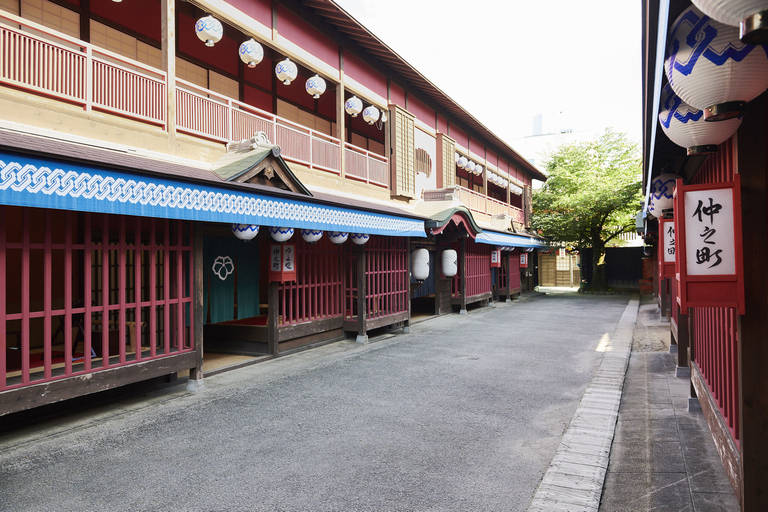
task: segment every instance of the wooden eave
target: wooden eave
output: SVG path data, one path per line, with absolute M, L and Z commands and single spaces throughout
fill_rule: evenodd
M 213 166 L 213 172 L 223 179 L 230 182 L 255 184 L 267 187 L 281 189 L 308 196 L 312 196 L 311 192 L 300 182 L 280 154 L 279 147 L 275 146 L 266 146 L 246 150 L 229 152 L 220 158 Z

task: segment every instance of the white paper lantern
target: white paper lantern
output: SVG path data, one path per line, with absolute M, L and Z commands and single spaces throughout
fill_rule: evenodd
M 316 74 L 307 80 L 305 84 L 306 90 L 308 94 L 312 95 L 314 99 L 318 99 L 326 90 L 326 84 L 325 80 L 321 77 Z
M 293 236 L 294 232 L 294 228 L 276 227 L 270 227 L 270 234 L 273 239 L 277 242 L 281 243 L 287 241 Z
M 673 25 L 666 51 L 665 71 L 672 88 L 682 101 L 695 108 L 705 111 L 705 117 L 709 120 L 723 120 L 740 115 L 746 103 L 761 94 L 768 86 L 768 57 L 763 47 L 744 44 L 739 39 L 738 30 L 707 17 L 692 5 L 680 15 Z
M 457 251 L 452 249 L 447 249 L 442 252 L 441 259 L 442 274 L 447 277 L 452 277 L 456 275 L 458 270 L 458 260 Z
M 388 119 L 386 112 L 382 111 L 381 113 L 380 120 L 382 123 L 386 123 Z
M 301 229 L 301 235 L 304 240 L 309 243 L 315 243 L 321 239 L 324 231 L 319 230 L 305 229 Z
M 465 167 L 469 172 L 474 173 L 474 172 L 476 165 L 473 161 L 468 161 Z
M 467 158 L 463 156 L 460 156 L 457 161 L 457 165 L 458 167 L 463 169 L 467 166 L 469 162 Z
M 694 4 L 706 15 L 724 24 L 733 26 L 740 27 L 740 37 L 743 42 L 750 44 L 765 44 L 766 40 L 765 27 L 760 13 L 768 10 L 768 0 L 692 0 Z
M 422 248 L 414 250 L 411 254 L 411 263 L 412 267 L 411 271 L 412 277 L 418 281 L 423 281 L 429 277 L 429 250 Z
M 246 241 L 252 240 L 259 232 L 259 225 L 244 224 L 240 224 L 234 223 L 231 225 L 231 229 L 234 235 L 239 239 Z
M 681 177 L 673 174 L 662 174 L 652 179 L 651 183 L 648 210 L 649 214 L 657 218 L 661 218 L 663 210 L 673 208 L 673 194 L 676 184 L 676 180 Z
M 477 175 L 481 175 L 483 172 L 483 166 L 479 165 L 480 164 L 475 164 L 475 167 L 473 172 Z
M 289 85 L 297 77 L 298 73 L 297 65 L 287 58 L 276 65 L 275 72 L 278 79 L 282 81 L 284 85 Z
M 263 60 L 264 55 L 264 51 L 262 46 L 252 38 L 240 44 L 239 53 L 240 58 L 249 68 L 253 68 Z
M 370 105 L 363 110 L 362 114 L 363 118 L 368 124 L 372 124 L 379 120 L 380 112 L 378 108 L 372 105 Z
M 345 103 L 345 110 L 350 116 L 355 117 L 361 112 L 363 108 L 363 104 L 361 100 L 355 96 L 350 97 Z
M 678 145 L 687 149 L 689 155 L 713 153 L 717 150 L 717 146 L 730 138 L 740 126 L 743 119 L 739 117 L 716 122 L 706 122 L 702 111 L 683 102 L 674 92 L 668 84 L 661 92 L 661 111 L 659 115 L 659 121 L 664 132 L 671 141 Z
M 364 245 L 369 239 L 369 235 L 367 234 L 352 233 L 350 236 L 352 242 L 358 245 Z
M 199 39 L 204 42 L 206 46 L 210 47 L 214 46 L 215 43 L 220 41 L 223 35 L 223 27 L 221 23 L 211 15 L 209 15 L 198 20 L 195 25 L 195 31 Z
M 342 244 L 346 241 L 348 237 L 348 233 L 342 232 L 333 231 L 328 234 L 330 240 L 335 244 Z

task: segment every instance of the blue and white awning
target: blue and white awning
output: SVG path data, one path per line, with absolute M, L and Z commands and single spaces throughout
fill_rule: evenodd
M 517 235 L 512 235 L 488 231 L 484 231 L 476 235 L 475 242 L 492 245 L 512 247 L 539 248 L 545 248 L 548 246 L 540 240 L 529 236 Z
M 415 219 L 270 196 L 249 191 L 159 178 L 150 178 L 98 167 L 17 155 L 0 151 L 0 204 L 55 209 L 211 222 L 253 224 L 267 226 L 302 228 L 393 236 L 426 237 L 423 221 Z

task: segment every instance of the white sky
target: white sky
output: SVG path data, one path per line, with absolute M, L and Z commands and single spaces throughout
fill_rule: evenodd
M 532 134 L 532 117 L 540 112 L 551 120 L 550 112 L 562 112 L 563 125 L 554 127 L 599 133 L 611 126 L 639 143 L 641 130 L 641 1 L 632 0 L 334 0 L 344 9 L 439 88 L 497 135 L 515 147 L 514 139 Z

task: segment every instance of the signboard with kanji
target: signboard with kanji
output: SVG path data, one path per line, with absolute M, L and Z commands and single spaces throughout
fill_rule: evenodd
M 495 268 L 501 267 L 501 250 L 499 249 L 493 249 L 491 252 L 491 267 L 497 267 Z
M 520 256 L 520 267 L 523 268 L 527 268 L 528 266 L 528 254 L 526 253 L 521 253 Z
M 661 219 L 659 222 L 659 276 L 664 277 L 675 277 L 675 262 L 676 252 L 675 225 L 673 219 Z
M 270 281 L 284 282 L 296 280 L 295 255 L 295 244 L 272 244 L 270 254 Z
M 740 314 L 744 314 L 744 289 L 742 255 L 740 187 L 740 177 L 736 174 L 733 181 L 713 184 L 684 186 L 679 179 L 675 194 L 675 226 L 678 257 L 676 261 L 676 272 L 678 276 L 678 300 L 683 309 L 690 307 L 737 307 Z

